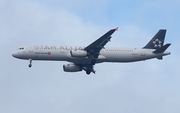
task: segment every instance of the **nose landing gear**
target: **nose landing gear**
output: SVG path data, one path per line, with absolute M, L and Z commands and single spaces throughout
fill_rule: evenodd
M 27 65 L 30 67 L 32 67 L 32 64 Z
M 29 63 L 30 63 L 28 66 L 28 67 L 32 67 L 32 59 L 29 59 Z

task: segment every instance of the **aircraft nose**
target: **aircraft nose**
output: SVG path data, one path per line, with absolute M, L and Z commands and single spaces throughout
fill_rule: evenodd
M 12 55 L 13 57 L 17 58 L 18 54 L 18 52 L 13 52 Z

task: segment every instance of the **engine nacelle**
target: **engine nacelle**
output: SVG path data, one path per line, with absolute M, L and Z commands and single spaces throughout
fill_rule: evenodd
M 66 72 L 75 72 L 82 71 L 82 68 L 74 64 L 65 64 L 67 65 L 63 65 L 63 70 Z
M 87 52 L 83 50 L 72 50 L 70 51 L 71 57 L 86 57 L 87 56 Z

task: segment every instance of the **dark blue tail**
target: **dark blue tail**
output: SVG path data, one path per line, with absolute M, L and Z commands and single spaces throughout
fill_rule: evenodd
M 156 34 L 149 42 L 145 47 L 142 48 L 149 49 L 157 49 L 162 47 L 163 46 L 166 33 L 166 30 L 164 29 L 160 29 Z

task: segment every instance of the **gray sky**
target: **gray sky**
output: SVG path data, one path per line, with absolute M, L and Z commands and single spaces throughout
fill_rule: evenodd
M 168 1 L 158 0 L 152 0 L 147 2 L 140 0 L 135 1 L 125 0 L 98 0 L 100 1 L 91 0 L 81 1 L 83 0 L 74 1 L 50 0 L 52 1 L 42 0 L 0 0 L 0 47 L 1 55 L 0 60 L 1 64 L 0 69 L 0 112 L 3 113 L 57 113 L 61 112 L 66 113 L 121 113 L 157 113 L 161 112 L 166 113 L 180 113 L 180 97 L 180 72 L 178 67 L 180 63 L 179 58 L 180 54 L 179 49 L 180 34 L 179 30 L 180 22 L 179 8 L 180 2 L 177 0 Z M 161 28 L 167 29 L 167 31 L 165 43 L 173 43 L 168 49 L 172 54 L 165 57 L 162 61 L 155 59 L 140 62 L 124 64 L 125 63 L 105 63 L 96 65 L 97 74 L 88 76 L 84 72 L 72 73 L 67 73 L 63 72 L 62 65 L 68 62 L 63 62 L 33 61 L 33 66 L 30 70 L 28 67 L 28 61 L 15 59 L 10 55 L 18 48 L 25 45 L 61 45 L 86 46 L 98 38 L 110 29 L 115 27 L 119 27 L 118 31 L 114 33 L 111 42 L 106 45 L 108 47 L 143 47 L 154 35 Z

